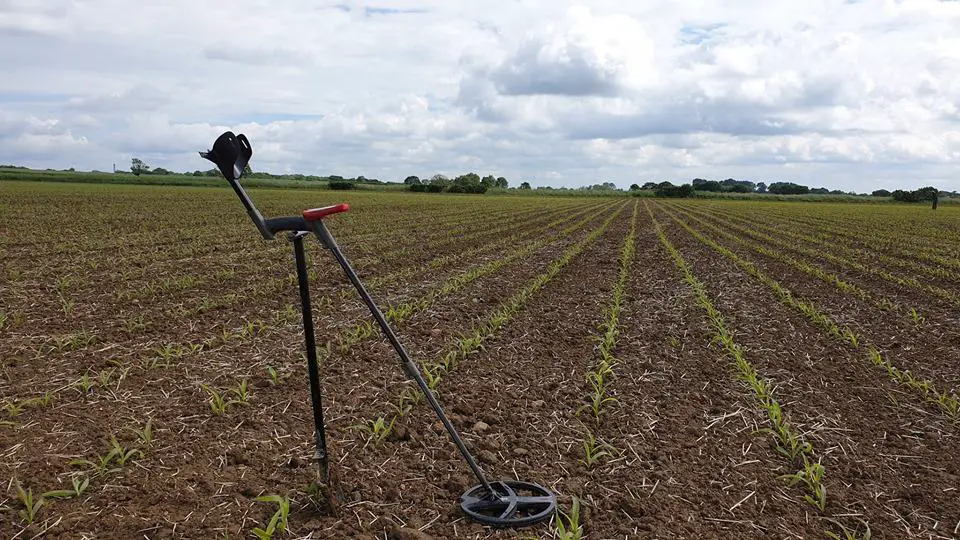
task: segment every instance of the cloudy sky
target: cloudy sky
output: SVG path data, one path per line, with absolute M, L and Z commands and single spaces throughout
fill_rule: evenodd
M 40 167 L 95 169 L 128 168 L 132 157 L 178 171 L 210 168 L 198 155 L 224 130 L 246 133 L 254 146 L 254 170 L 400 179 L 408 175 L 457 174 L 474 171 L 538 185 L 575 186 L 610 180 L 623 187 L 652 180 L 688 181 L 694 177 L 784 181 L 855 191 L 928 185 L 960 190 L 960 1 L 706 0 L 595 1 L 570 4 L 553 0 L 383 0 L 378 2 L 305 0 L 160 1 L 98 0 L 0 0 L 0 162 Z

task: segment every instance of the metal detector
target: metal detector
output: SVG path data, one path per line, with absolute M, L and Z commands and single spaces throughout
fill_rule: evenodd
M 329 482 L 328 457 L 325 438 L 320 384 L 303 238 L 313 232 L 322 246 L 331 252 L 401 359 L 401 368 L 417 385 L 480 483 L 461 495 L 460 506 L 464 513 L 473 520 L 491 526 L 516 528 L 535 524 L 551 518 L 556 508 L 556 496 L 547 489 L 534 483 L 509 480 L 489 481 L 444 412 L 421 374 L 420 369 L 408 355 L 382 313 L 366 290 L 324 223 L 323 218 L 349 210 L 347 203 L 306 210 L 299 216 L 264 219 L 239 182 L 243 172 L 252 155 L 252 148 L 246 137 L 227 131 L 216 140 L 212 149 L 199 155 L 216 164 L 241 200 L 248 214 L 265 240 L 273 240 L 276 233 L 286 231 L 294 247 L 303 321 L 307 361 L 315 427 L 316 456 L 324 484 Z

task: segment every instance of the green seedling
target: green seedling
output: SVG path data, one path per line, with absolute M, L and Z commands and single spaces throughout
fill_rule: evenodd
M 437 365 L 432 367 L 428 366 L 423 366 L 423 375 L 431 391 L 436 391 L 436 389 L 440 384 L 442 377 L 442 366 Z
M 22 401 L 18 403 L 14 400 L 9 400 L 4 402 L 3 408 L 7 413 L 9 418 L 13 418 L 19 415 L 24 411 L 25 405 Z
M 223 395 L 215 389 L 205 384 L 201 384 L 201 388 L 206 391 L 209 397 L 209 401 L 208 402 L 213 413 L 217 415 L 222 415 L 233 405 L 240 402 L 233 400 L 226 400 Z
M 369 420 L 364 423 L 351 426 L 351 428 L 365 433 L 366 440 L 364 446 L 365 447 L 372 442 L 376 446 L 391 433 L 397 417 L 392 418 L 389 423 L 382 416 L 374 420 Z
M 89 477 L 72 476 L 74 477 L 71 477 L 72 489 L 66 490 L 54 490 L 43 493 L 41 499 L 72 498 L 81 496 L 89 485 Z
M 556 537 L 560 540 L 581 540 L 583 533 L 583 529 L 580 523 L 580 513 L 581 503 L 579 497 L 573 496 L 571 508 L 569 514 L 564 512 L 558 508 L 555 520 L 555 527 Z
M 587 468 L 592 469 L 601 459 L 610 455 L 607 451 L 603 449 L 604 443 L 598 441 L 598 440 L 588 429 L 586 438 L 583 441 L 584 455 L 584 459 L 580 460 Z
M 151 448 L 153 437 L 153 431 L 152 418 L 150 418 L 142 429 L 134 428 L 130 428 L 138 437 L 140 444 L 145 448 Z
M 247 379 L 243 379 L 236 387 L 231 388 L 231 390 L 237 397 L 236 402 L 240 404 L 246 404 L 250 398 L 248 387 L 248 383 Z
M 113 458 L 120 467 L 124 466 L 127 462 L 136 456 L 143 457 L 142 451 L 135 449 L 128 449 L 123 447 L 116 438 L 115 436 L 111 436 L 111 449 L 110 454 L 113 454 L 114 458 Z
M 80 388 L 82 394 L 88 394 L 93 385 L 93 381 L 89 376 L 89 372 L 85 372 L 81 377 L 74 385 Z
M 269 376 L 270 384 L 276 386 L 280 385 L 287 376 L 285 375 L 280 375 L 276 369 L 271 366 L 267 366 L 266 370 Z
M 826 505 L 826 488 L 822 482 L 825 473 L 825 469 L 820 462 L 811 462 L 804 455 L 804 468 L 796 473 L 788 475 L 782 475 L 781 478 L 787 479 L 791 486 L 802 482 L 811 493 L 804 495 L 804 499 L 810 504 L 823 511 Z
M 261 502 L 276 503 L 278 508 L 269 521 L 265 528 L 255 527 L 252 532 L 256 535 L 259 540 L 271 540 L 276 532 L 285 532 L 288 526 L 289 504 L 289 500 L 287 497 L 278 495 L 256 496 L 255 500 Z
M 837 533 L 830 531 L 825 532 L 828 538 L 835 540 L 872 540 L 872 533 L 868 523 L 862 520 L 859 520 L 864 527 L 865 530 L 861 533 L 859 524 L 855 529 L 851 529 L 836 520 L 827 518 L 827 520 L 839 528 L 841 532 Z
M 44 498 L 41 496 L 35 499 L 31 489 L 24 490 L 22 486 L 18 483 L 17 488 L 17 496 L 20 503 L 23 507 L 19 514 L 24 523 L 28 525 L 32 524 L 35 520 L 38 512 L 45 502 Z

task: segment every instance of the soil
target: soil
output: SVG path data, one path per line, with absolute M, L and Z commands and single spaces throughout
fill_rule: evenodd
M 575 497 L 582 502 L 580 521 L 587 538 L 818 538 L 865 521 L 875 538 L 956 538 L 960 532 L 960 472 L 948 449 L 957 447 L 957 423 L 835 338 L 780 301 L 759 281 L 676 225 L 659 203 L 628 200 L 458 198 L 360 193 L 350 196 L 357 211 L 334 230 L 384 308 L 435 293 L 446 282 L 522 247 L 496 244 L 505 235 L 535 230 L 519 243 L 548 239 L 530 254 L 445 294 L 394 327 L 409 354 L 423 366 L 436 362 L 571 248 L 617 213 L 611 224 L 482 342 L 482 346 L 444 374 L 437 391 L 441 405 L 489 478 L 533 481 L 556 493 L 561 511 L 569 512 Z M 38 264 L 57 249 L 51 237 L 5 236 L 0 336 L 0 475 L 8 489 L 0 497 L 0 538 L 251 538 L 253 527 L 265 527 L 279 507 L 262 496 L 289 497 L 288 531 L 273 538 L 552 538 L 558 517 L 525 530 L 491 529 L 468 520 L 457 506 L 460 494 L 478 483 L 434 413 L 422 401 L 395 422 L 388 437 L 372 442 L 358 426 L 390 415 L 407 383 L 395 353 L 379 332 L 341 351 L 337 337 L 369 318 L 324 253 L 310 246 L 314 307 L 320 353 L 329 480 L 322 483 L 315 458 L 313 418 L 303 348 L 297 300 L 288 245 L 254 245 L 245 233 L 231 232 L 214 252 L 197 248 L 215 237 L 213 223 L 249 228 L 225 190 L 171 191 L 172 202 L 145 203 L 150 190 L 121 189 L 111 194 L 40 188 L 30 202 L 10 215 L 19 221 L 54 208 L 90 208 L 89 218 L 78 220 L 78 246 L 63 245 L 66 264 L 83 285 L 56 290 L 63 268 Z M 910 370 L 948 386 L 958 380 L 950 310 L 930 310 L 925 333 L 786 265 L 714 236 L 715 240 L 891 352 Z M 647 206 L 700 280 L 757 373 L 776 384 L 775 395 L 826 469 L 827 503 L 823 511 L 804 501 L 804 488 L 784 481 L 798 466 L 777 452 L 766 415 L 713 338 L 711 323 L 656 234 Z M 613 355 L 617 359 L 599 420 L 586 407 L 590 388 L 585 375 L 598 363 L 600 339 L 634 214 L 637 221 L 635 244 Z M 47 499 L 31 525 L 25 522 L 15 485 L 39 494 L 71 488 L 71 478 L 90 483 L 80 496 Z M 270 215 L 300 206 L 302 195 L 273 190 L 258 194 Z M 137 284 L 169 282 L 192 274 L 202 283 L 144 295 Z M 159 347 L 211 340 L 211 345 L 160 362 Z M 583 442 L 592 435 L 605 453 L 588 467 Z M 188 309 L 237 290 L 239 298 L 202 312 Z M 882 283 L 844 274 L 875 294 L 890 294 Z M 477 248 L 477 254 L 432 268 L 429 261 Z M 86 328 L 97 330 L 90 343 L 65 341 Z M 101 471 L 94 465 L 118 446 L 127 460 L 112 457 Z M 18 195 L 0 184 L 0 211 Z M 588 216 L 592 218 L 565 236 L 558 231 Z M 214 394 L 228 403 L 222 415 L 213 411 Z M 108 221 L 92 208 L 116 208 Z M 123 290 L 138 295 L 127 303 L 117 301 Z M 265 323 L 240 332 L 245 320 Z M 138 314 L 151 325 L 133 329 Z M 250 244 L 250 253 L 229 257 Z

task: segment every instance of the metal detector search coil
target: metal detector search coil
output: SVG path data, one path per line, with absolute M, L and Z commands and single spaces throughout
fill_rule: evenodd
M 311 233 L 330 251 L 400 357 L 402 369 L 417 385 L 480 483 L 466 491 L 460 498 L 461 509 L 471 519 L 490 526 L 515 528 L 532 525 L 550 519 L 556 510 L 556 496 L 538 484 L 512 480 L 490 482 L 443 411 L 435 396 L 426 383 L 417 364 L 411 359 L 325 225 L 324 218 L 350 210 L 347 203 L 306 210 L 299 216 L 264 219 L 239 182 L 242 173 L 252 156 L 252 147 L 246 137 L 228 131 L 219 136 L 210 150 L 199 155 L 215 163 L 240 199 L 250 217 L 265 240 L 272 240 L 277 232 L 287 231 L 294 248 L 302 314 L 315 429 L 315 446 L 322 479 L 325 484 L 329 482 L 329 464 L 326 446 L 319 375 L 303 238 Z

